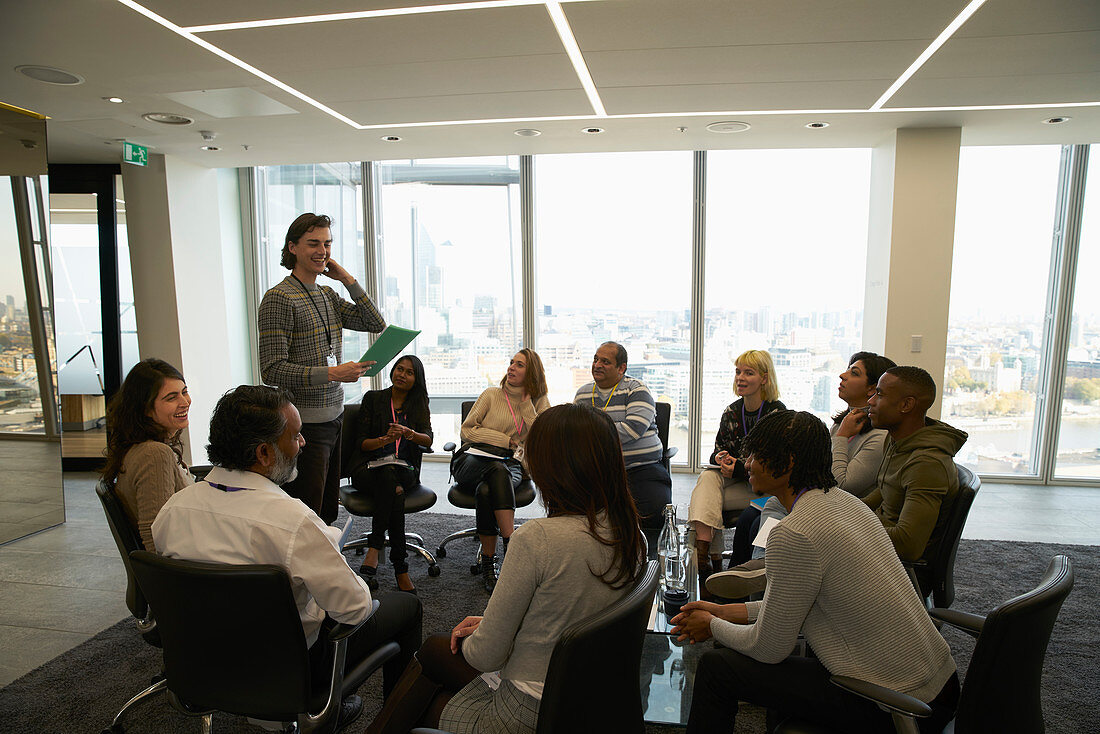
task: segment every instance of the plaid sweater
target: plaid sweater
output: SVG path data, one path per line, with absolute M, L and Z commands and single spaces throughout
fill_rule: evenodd
M 341 417 L 343 402 L 343 389 L 341 383 L 329 381 L 327 358 L 330 351 L 325 329 L 327 323 L 337 363 L 342 363 L 342 328 L 380 333 L 387 325 L 375 305 L 356 281 L 347 287 L 354 303 L 345 301 L 331 287 L 305 283 L 309 296 L 292 276 L 288 276 L 264 295 L 258 310 L 259 356 L 262 380 L 266 383 L 287 389 L 304 423 L 321 423 Z

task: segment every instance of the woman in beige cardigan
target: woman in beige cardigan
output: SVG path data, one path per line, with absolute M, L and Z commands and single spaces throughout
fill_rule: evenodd
M 192 483 L 182 456 L 180 436 L 187 424 L 191 400 L 182 373 L 167 362 L 155 358 L 141 361 L 130 370 L 121 388 L 108 405 L 107 419 L 109 428 L 106 466 L 102 475 L 104 480 L 114 485 L 115 491 L 146 549 L 155 550 L 150 528 L 160 509 L 173 493 Z

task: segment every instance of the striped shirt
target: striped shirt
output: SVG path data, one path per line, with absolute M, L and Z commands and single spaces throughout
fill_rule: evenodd
M 591 381 L 579 388 L 573 402 L 580 404 L 590 404 L 605 411 L 614 421 L 622 447 L 625 466 L 629 469 L 661 461 L 663 456 L 663 448 L 657 432 L 655 401 L 648 389 L 641 381 L 624 375 L 619 384 L 608 390 L 602 390 Z
M 343 402 L 343 388 L 340 382 L 329 382 L 327 358 L 331 350 L 335 355 L 337 364 L 342 363 L 342 329 L 380 333 L 387 325 L 375 305 L 356 281 L 347 286 L 354 303 L 343 300 L 331 287 L 299 282 L 292 276 L 287 276 L 264 295 L 258 310 L 259 358 L 262 378 L 265 383 L 287 389 L 304 423 L 321 423 L 341 417 Z
M 747 603 L 751 624 L 741 625 L 714 618 L 710 626 L 716 641 L 764 663 L 779 663 L 792 653 L 800 630 L 830 674 L 850 676 L 906 693 L 926 702 L 933 700 L 956 668 L 947 644 L 936 629 L 910 581 L 881 522 L 859 498 L 835 488 L 828 492 L 812 489 L 800 497 L 791 513 L 770 532 L 767 545 L 767 587 L 763 601 Z

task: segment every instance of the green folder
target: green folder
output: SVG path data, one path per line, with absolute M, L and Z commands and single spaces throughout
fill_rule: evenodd
M 389 325 L 376 339 L 374 343 L 361 357 L 360 362 L 373 361 L 377 362 L 366 371 L 366 376 L 375 376 L 404 349 L 413 339 L 421 333 L 419 330 L 412 330 L 392 325 Z

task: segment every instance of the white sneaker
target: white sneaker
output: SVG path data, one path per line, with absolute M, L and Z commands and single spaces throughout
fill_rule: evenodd
M 727 599 L 735 599 L 747 597 L 752 594 L 764 591 L 767 584 L 765 559 L 753 559 L 726 571 L 712 574 L 706 581 L 706 589 L 717 596 Z

